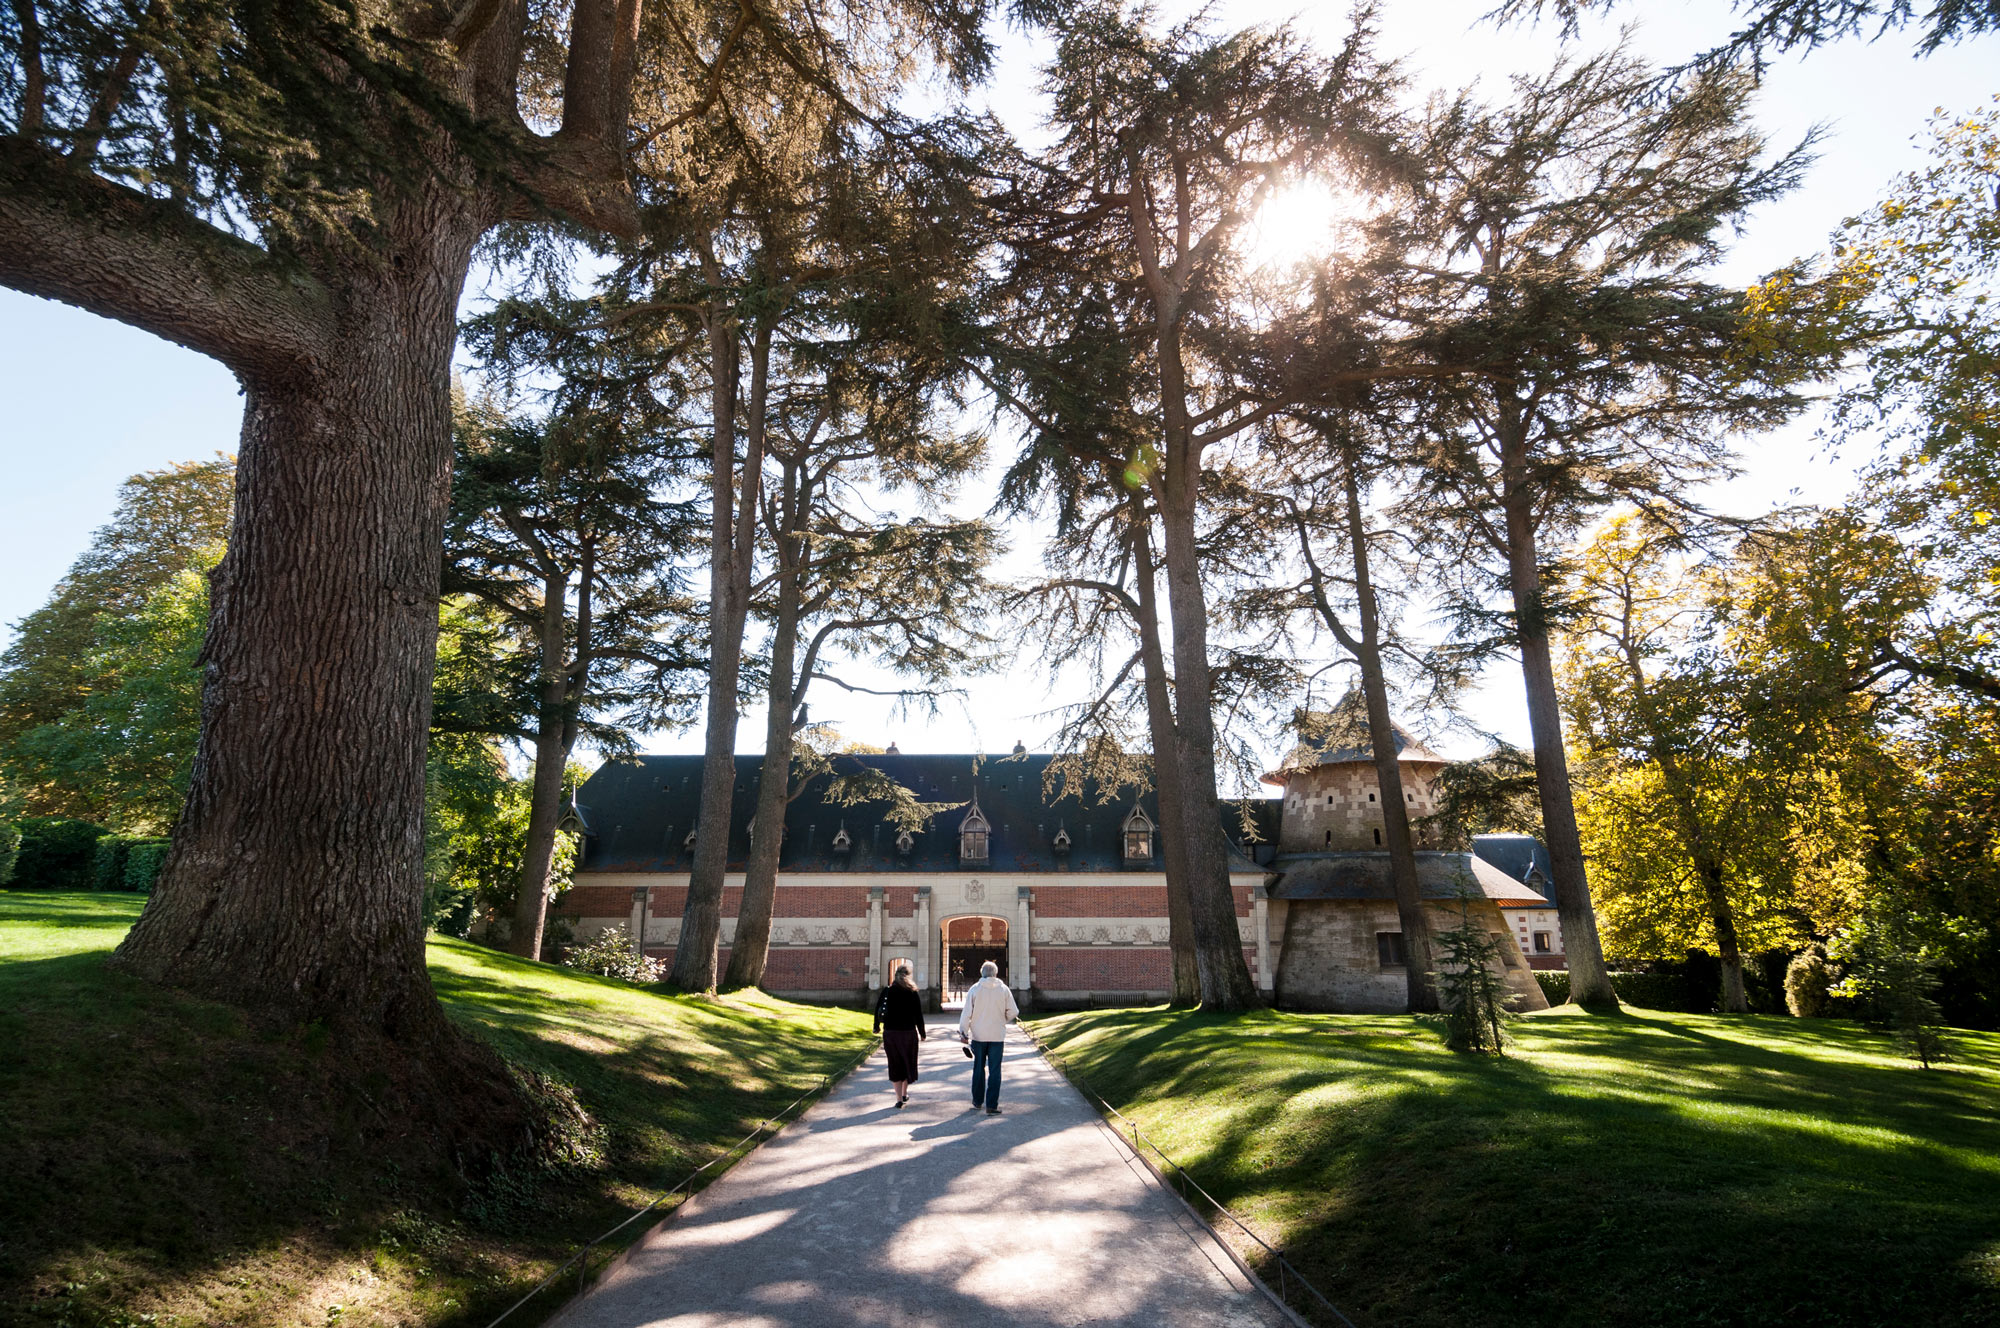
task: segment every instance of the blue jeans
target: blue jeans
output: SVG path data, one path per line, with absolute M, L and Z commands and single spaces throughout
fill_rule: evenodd
M 1001 1081 L 1001 1066 L 1004 1041 L 970 1041 L 973 1054 L 973 1066 L 971 1086 L 972 1102 L 974 1106 L 984 1105 L 989 1110 L 997 1108 Z

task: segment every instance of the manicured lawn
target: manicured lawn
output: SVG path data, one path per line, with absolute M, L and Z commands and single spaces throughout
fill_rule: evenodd
M 1259 1014 L 1231 1017 L 1149 1011 L 1090 1012 L 1044 1019 L 1033 1025 L 1075 1075 L 1127 1114 L 1214 1192 L 1287 1253 L 1360 1326 L 1547 1325 L 2000 1325 L 2000 1036 L 1959 1033 L 1954 1065 L 1927 1073 L 1898 1058 L 1888 1040 L 1846 1022 L 1680 1015 L 1633 1009 L 1621 1017 L 1590 1017 L 1568 1007 L 1515 1022 L 1516 1045 L 1505 1060 L 1454 1055 L 1410 1018 Z
M 0 1324 L 48 1325 L 482 1324 L 573 1250 L 856 1056 L 869 1042 L 867 1016 L 758 998 L 695 1002 L 443 940 L 431 944 L 432 978 L 448 1009 L 514 1061 L 566 1081 L 599 1124 L 599 1162 L 553 1182 L 504 1177 L 474 1189 L 398 1133 L 370 1100 L 367 1067 L 330 1064 L 312 1030 L 260 1031 L 230 1008 L 175 995 L 108 971 L 103 962 L 143 903 L 135 896 L 0 891 Z M 511 1322 L 534 1324 L 557 1305 L 552 1298 Z

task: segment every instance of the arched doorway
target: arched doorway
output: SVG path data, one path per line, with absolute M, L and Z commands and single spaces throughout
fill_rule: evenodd
M 1008 979 L 1008 922 L 1003 918 L 987 916 L 960 916 L 943 921 L 940 971 L 943 1004 L 954 1007 L 961 1005 L 965 990 L 978 981 L 982 964 L 989 961 L 998 964 L 998 976 L 1004 981 Z

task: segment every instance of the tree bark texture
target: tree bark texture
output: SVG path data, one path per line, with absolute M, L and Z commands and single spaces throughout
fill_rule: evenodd
M 746 626 L 762 457 L 755 410 L 761 405 L 761 364 L 754 364 L 749 437 L 740 476 L 735 463 L 739 351 L 737 323 L 732 313 L 718 306 L 711 314 L 712 420 L 710 663 L 704 762 L 694 858 L 670 982 L 682 992 L 714 991 L 735 771 L 735 746 L 739 717 L 740 662 Z
M 1175 702 L 1190 913 L 1204 1008 L 1227 1011 L 1256 1008 L 1260 1002 L 1244 957 L 1229 873 L 1229 846 L 1221 820 L 1207 642 L 1207 606 L 1198 563 L 1194 509 L 1198 477 L 1187 472 L 1196 465 L 1185 448 L 1178 464 L 1170 452 L 1162 527 L 1172 634 Z
M 1545 833 L 1570 982 L 1570 1000 L 1581 1006 L 1616 1009 L 1618 1002 L 1605 962 L 1586 876 L 1565 749 L 1549 639 L 1548 619 L 1531 507 L 1532 495 L 1525 481 L 1525 443 L 1510 443 L 1504 459 L 1502 497 L 1510 583 Z
M 1350 453 L 1345 470 L 1346 514 L 1355 575 L 1360 637 L 1353 652 L 1359 664 L 1391 862 L 1393 883 L 1404 942 L 1408 999 L 1413 1012 L 1428 1012 L 1438 1010 L 1428 918 L 1424 910 L 1382 659 L 1379 609 L 1373 590 L 1367 534 L 1360 501 L 1356 460 Z
M 790 764 L 796 731 L 796 715 L 805 690 L 796 679 L 803 543 L 793 532 L 801 522 L 804 504 L 794 500 L 793 465 L 787 465 L 785 500 L 778 527 L 780 565 L 776 587 L 777 602 L 769 672 L 767 728 L 764 757 L 743 890 L 729 964 L 721 985 L 725 991 L 761 986 L 766 965 L 775 905 L 775 889 L 786 812 L 790 799 Z
M 482 224 L 443 188 L 423 206 L 407 203 L 390 216 L 393 261 L 346 268 L 341 326 L 314 376 L 243 380 L 246 398 L 231 543 L 215 574 L 203 673 L 203 722 L 188 795 L 159 884 L 114 959 L 125 971 L 287 1018 L 371 1027 L 413 1044 L 433 1041 L 447 1029 L 424 968 L 421 910 L 423 775 L 429 726 L 443 527 L 451 478 L 450 366 L 461 283 Z
M 1149 519 L 1141 511 L 1132 534 L 1141 657 L 1159 811 L 1163 864 L 1167 887 L 1173 1005 L 1191 1007 L 1201 1004 L 1202 990 L 1193 929 L 1185 829 L 1185 795 L 1182 784 L 1168 671 L 1160 634 L 1156 578 Z
M 1221 822 L 1214 750 L 1213 703 L 1207 643 L 1208 612 L 1200 565 L 1197 525 L 1201 480 L 1201 451 L 1187 407 L 1188 379 L 1183 358 L 1180 291 L 1161 267 L 1150 220 L 1136 189 L 1127 194 L 1135 238 L 1152 295 L 1159 366 L 1164 467 L 1156 482 L 1173 656 L 1176 755 L 1179 759 L 1190 915 L 1204 1007 L 1227 1012 L 1255 1008 L 1261 1003 L 1244 958 L 1229 874 L 1229 845 Z

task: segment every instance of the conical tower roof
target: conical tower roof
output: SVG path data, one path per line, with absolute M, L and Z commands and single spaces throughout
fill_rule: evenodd
M 1330 711 L 1307 711 L 1300 718 L 1301 741 L 1286 755 L 1278 770 L 1262 775 L 1263 782 L 1284 787 L 1287 773 L 1323 765 L 1358 763 L 1373 765 L 1374 756 L 1365 698 L 1359 689 L 1351 689 Z M 1449 762 L 1426 747 L 1402 725 L 1391 720 L 1399 763 L 1444 765 Z

